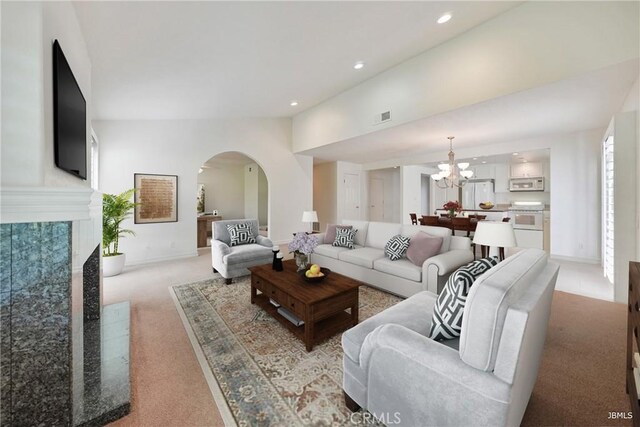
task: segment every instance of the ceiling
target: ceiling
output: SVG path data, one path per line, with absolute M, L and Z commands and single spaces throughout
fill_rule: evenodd
M 492 164 L 499 163 L 508 164 L 530 162 L 542 162 L 550 160 L 550 149 L 543 149 L 541 150 L 536 150 L 506 153 L 495 155 L 480 156 L 471 158 L 458 158 L 456 155 L 455 162 L 468 162 L 472 166 L 486 163 L 487 164 Z M 437 168 L 437 165 L 442 162 L 429 162 L 431 163 L 424 164 L 424 166 Z
M 92 98 L 94 119 L 190 119 L 244 117 L 279 117 L 292 116 L 434 46 L 454 37 L 515 6 L 521 2 L 394 2 L 229 2 L 79 1 L 74 3 L 92 63 Z M 439 25 L 434 21 L 447 11 L 454 16 L 448 23 Z M 354 70 L 353 66 L 358 60 L 366 63 L 362 70 Z M 295 107 L 288 105 L 294 99 L 300 103 Z
M 638 59 L 625 62 L 573 78 L 487 101 L 332 144 L 305 151 L 301 154 L 313 155 L 316 163 L 339 160 L 363 164 L 398 159 L 398 164 L 412 164 L 412 158 L 430 153 L 445 154 L 442 158 L 433 158 L 434 162 L 445 160 L 448 144 L 447 135 L 455 136 L 453 144 L 454 152 L 458 149 L 491 144 L 516 141 L 548 135 L 559 135 L 607 126 L 612 117 L 621 107 L 639 73 Z

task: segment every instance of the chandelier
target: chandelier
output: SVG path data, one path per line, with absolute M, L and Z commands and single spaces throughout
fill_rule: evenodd
M 440 171 L 438 174 L 431 175 L 431 178 L 435 181 L 437 186 L 443 189 L 461 187 L 466 184 L 468 179 L 473 175 L 473 171 L 466 169 L 470 166 L 468 162 L 458 163 L 456 166 L 454 159 L 454 153 L 452 149 L 452 141 L 455 137 L 452 136 L 448 137 L 450 145 L 450 150 L 448 154 L 449 163 L 437 164 Z

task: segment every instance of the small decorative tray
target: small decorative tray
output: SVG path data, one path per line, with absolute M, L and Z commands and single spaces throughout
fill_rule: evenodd
M 308 269 L 298 272 L 299 275 L 306 281 L 312 283 L 320 282 L 323 280 L 330 274 L 331 270 L 327 268 L 321 267 L 321 271 L 324 275 L 323 276 L 313 277 L 307 277 L 305 274 Z

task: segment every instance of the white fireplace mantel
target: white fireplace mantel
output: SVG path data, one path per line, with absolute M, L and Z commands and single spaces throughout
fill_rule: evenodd
M 73 187 L 69 188 L 53 187 L 1 187 L 0 192 L 0 223 L 20 223 L 41 222 L 86 220 L 94 218 L 101 214 L 102 194 L 89 188 L 79 188 Z

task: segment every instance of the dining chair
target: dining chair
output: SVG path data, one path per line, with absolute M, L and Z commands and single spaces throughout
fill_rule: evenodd
M 416 225 L 418 224 L 417 215 L 416 213 L 410 213 L 410 216 L 412 225 Z

